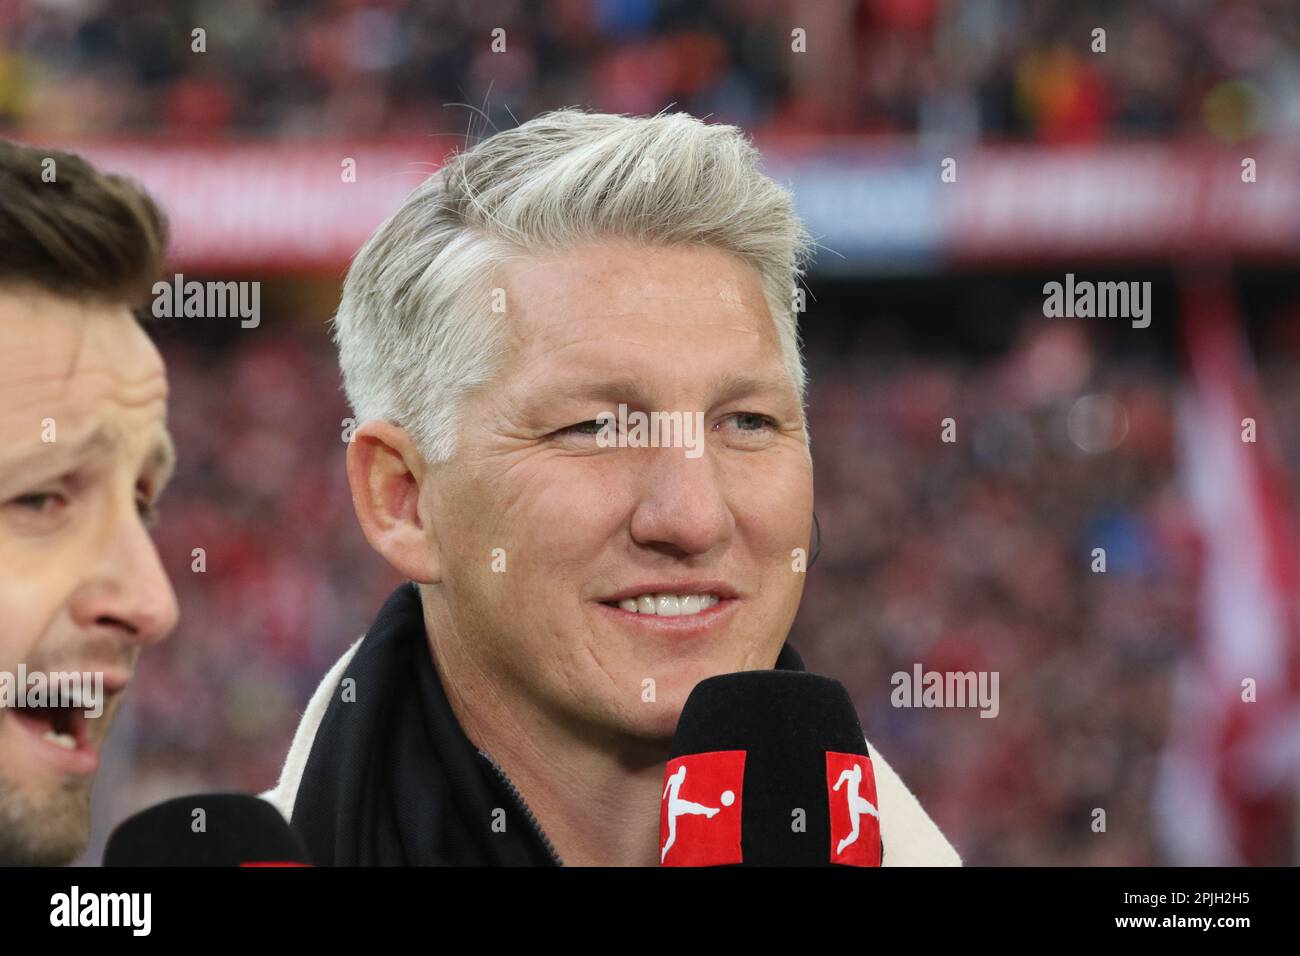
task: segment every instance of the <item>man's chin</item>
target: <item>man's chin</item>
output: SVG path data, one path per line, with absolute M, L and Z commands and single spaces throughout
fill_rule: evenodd
M 635 726 L 633 730 L 635 735 L 649 742 L 662 743 L 665 747 L 670 744 L 675 732 L 681 712 L 681 703 L 669 704 L 660 701 L 657 705 L 648 705 L 643 713 L 636 715 Z
M 732 662 L 696 661 L 675 662 L 670 666 L 644 669 L 655 674 L 651 678 L 627 676 L 623 684 L 628 690 L 627 696 L 620 700 L 607 699 L 605 686 L 593 685 L 590 692 L 601 695 L 596 710 L 587 710 L 585 719 L 601 725 L 621 736 L 635 737 L 647 742 L 662 742 L 666 748 L 674 735 L 687 699 L 698 684 L 705 679 L 739 670 L 740 666 Z
M 0 866 L 57 866 L 71 863 L 84 852 L 89 841 L 90 821 L 90 786 L 52 787 L 49 792 L 32 793 L 14 788 L 7 782 L 0 780 Z
M 685 702 L 698 682 L 711 674 L 705 674 L 697 679 L 692 677 L 662 683 L 654 688 L 653 699 L 648 689 L 632 708 L 624 712 L 627 732 L 648 741 L 662 741 L 666 747 L 674 736 Z

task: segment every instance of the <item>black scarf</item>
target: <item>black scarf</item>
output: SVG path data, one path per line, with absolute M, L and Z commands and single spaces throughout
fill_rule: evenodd
M 463 732 L 449 704 L 428 647 L 418 588 L 408 581 L 392 593 L 353 656 L 317 730 L 293 808 L 291 825 L 304 841 L 315 866 L 426 866 L 449 865 L 508 866 L 558 865 L 562 864 L 523 798 L 489 754 L 476 748 Z M 805 670 L 799 655 L 786 643 L 777 660 L 776 669 Z M 504 811 L 504 831 L 492 825 L 497 807 Z

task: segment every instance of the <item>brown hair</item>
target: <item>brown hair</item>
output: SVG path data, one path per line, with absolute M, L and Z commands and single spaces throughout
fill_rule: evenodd
M 56 294 L 122 302 L 136 308 L 145 302 L 161 269 L 167 241 L 167 224 L 164 214 L 142 187 L 122 176 L 101 173 L 79 156 L 60 151 L 28 147 L 0 139 L 0 283 L 33 284 Z M 41 176 L 51 166 L 45 161 L 53 160 L 53 182 Z

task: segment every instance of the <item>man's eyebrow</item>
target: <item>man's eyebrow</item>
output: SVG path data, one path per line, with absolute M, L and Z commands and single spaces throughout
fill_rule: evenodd
M 719 401 L 726 401 L 746 395 L 773 392 L 794 394 L 794 385 L 786 375 L 754 375 L 739 373 L 731 373 L 723 378 L 718 385 Z
M 43 443 L 17 458 L 6 463 L 6 467 L 19 471 L 35 466 L 53 452 L 59 468 L 63 469 L 83 460 L 112 451 L 117 445 L 117 438 L 112 432 L 101 426 L 88 435 L 71 444 L 63 442 Z M 144 464 L 145 469 L 159 469 L 166 478 L 174 470 L 176 458 L 173 441 L 169 433 L 165 432 L 162 437 L 149 453 Z
M 82 458 L 112 450 L 116 445 L 116 437 L 102 426 L 80 441 L 73 445 L 68 453 L 71 458 Z
M 647 404 L 643 381 L 635 379 L 617 378 L 591 381 L 567 381 L 562 385 L 552 389 L 543 388 L 539 394 L 542 399 L 580 401 L 588 400 L 625 401 Z M 716 403 L 723 403 L 742 396 L 767 392 L 793 393 L 793 384 L 783 375 L 757 375 L 745 373 L 728 373 L 716 382 L 713 389 Z
M 71 444 L 62 441 L 42 442 L 14 458 L 4 462 L 5 468 L 16 476 L 35 468 L 53 468 L 66 469 L 72 464 L 97 454 L 112 450 L 116 443 L 115 437 L 101 426 L 85 437 Z
M 33 461 L 52 450 L 62 459 L 75 461 L 113 450 L 116 445 L 116 437 L 101 426 L 83 438 L 71 444 L 56 440 L 50 443 L 44 443 L 22 459 L 24 461 Z M 54 449 L 47 449 L 48 444 L 54 445 Z
M 635 379 L 620 378 L 619 379 L 585 380 L 576 381 L 569 379 L 549 387 L 544 387 L 535 394 L 542 400 L 566 400 L 570 401 L 605 400 L 617 399 L 622 400 L 642 398 L 643 384 Z

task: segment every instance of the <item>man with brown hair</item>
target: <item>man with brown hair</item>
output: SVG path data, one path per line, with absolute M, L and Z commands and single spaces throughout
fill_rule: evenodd
M 141 650 L 167 637 L 178 621 L 177 601 L 146 526 L 172 467 L 173 452 L 166 426 L 167 382 L 161 357 L 133 315 L 156 279 L 167 239 L 164 218 L 146 193 L 125 179 L 100 173 L 77 156 L 0 142 L 0 864 L 49 865 L 71 862 L 88 842 L 90 791 L 103 743 Z

